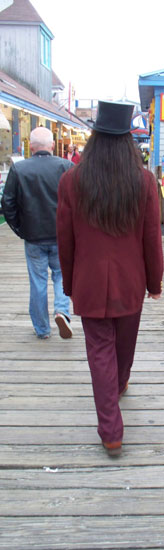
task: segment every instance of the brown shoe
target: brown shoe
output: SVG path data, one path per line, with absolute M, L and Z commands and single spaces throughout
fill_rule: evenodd
M 118 442 L 109 443 L 107 442 L 103 442 L 103 446 L 107 449 L 109 455 L 114 456 L 118 456 L 121 452 L 122 445 L 122 441 L 118 441 Z
M 128 388 L 128 382 L 127 382 L 122 392 L 120 393 L 119 394 L 119 400 L 127 390 Z
M 70 323 L 67 318 L 66 318 L 64 314 L 60 313 L 57 313 L 55 316 L 55 321 L 59 329 L 59 333 L 62 339 L 67 339 L 72 337 L 72 330 L 70 324 Z

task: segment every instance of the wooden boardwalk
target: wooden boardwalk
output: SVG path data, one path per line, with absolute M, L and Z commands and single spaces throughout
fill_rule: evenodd
M 0 229 L 0 426 L 0 550 L 89 550 L 164 549 L 164 298 L 157 302 L 145 299 L 134 364 L 128 392 L 120 401 L 125 425 L 123 452 L 119 458 L 109 458 L 102 446 L 96 431 L 96 417 L 80 319 L 73 318 L 74 339 L 67 341 L 61 340 L 53 321 L 52 288 L 50 281 L 49 295 L 52 326 L 52 339 L 45 341 L 36 340 L 28 313 L 29 287 L 25 262 L 23 244 L 4 223 Z

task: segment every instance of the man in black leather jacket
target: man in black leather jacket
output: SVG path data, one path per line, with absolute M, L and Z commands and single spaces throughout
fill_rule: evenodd
M 61 175 L 73 165 L 70 161 L 58 157 L 52 156 L 54 145 L 52 132 L 46 128 L 39 127 L 31 132 L 30 139 L 30 146 L 32 153 L 32 157 L 12 165 L 9 172 L 2 199 L 2 207 L 5 218 L 12 230 L 21 238 L 25 240 L 25 251 L 30 283 L 30 299 L 29 310 L 31 318 L 36 334 L 40 338 L 49 338 L 51 330 L 49 318 L 47 292 L 48 272 L 48 266 L 51 270 L 51 276 L 54 287 L 54 309 L 55 321 L 59 329 L 60 336 L 64 338 L 70 338 L 72 335 L 69 310 L 70 300 L 63 292 L 61 271 L 58 254 L 58 250 L 56 232 L 56 220 L 57 198 L 58 183 Z

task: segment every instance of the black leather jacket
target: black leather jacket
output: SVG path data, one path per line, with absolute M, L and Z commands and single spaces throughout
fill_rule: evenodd
M 68 160 L 53 156 L 49 153 L 45 151 L 39 151 L 29 159 L 17 163 L 11 166 L 7 179 L 2 199 L 2 209 L 6 220 L 10 227 L 19 237 L 31 242 L 50 240 L 56 241 L 56 220 L 57 198 L 57 192 L 59 180 L 62 174 L 74 165 Z

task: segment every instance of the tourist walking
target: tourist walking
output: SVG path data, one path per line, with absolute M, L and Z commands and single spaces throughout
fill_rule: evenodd
M 54 145 L 52 132 L 48 129 L 40 126 L 31 132 L 30 139 L 30 145 L 32 157 L 28 159 L 12 165 L 9 172 L 2 200 L 2 206 L 4 215 L 7 222 L 13 231 L 21 238 L 25 240 L 25 251 L 30 283 L 30 299 L 29 310 L 32 322 L 37 336 L 42 339 L 49 338 L 51 330 L 49 318 L 47 293 L 48 275 L 48 266 L 51 270 L 51 276 L 54 288 L 54 311 L 55 321 L 58 326 L 61 338 L 69 338 L 73 335 L 70 323 L 70 315 L 69 311 L 70 299 L 63 293 L 62 276 L 58 254 L 58 248 L 56 234 L 56 224 L 57 192 L 59 180 L 62 174 L 69 169 L 73 164 L 68 161 L 52 155 Z
M 123 438 L 123 422 L 119 405 L 119 398 L 127 390 L 134 354 L 142 307 L 146 289 L 149 297 L 156 299 L 160 298 L 163 263 L 158 198 L 155 179 L 149 171 L 145 171 L 130 132 L 130 127 L 133 105 L 108 103 L 100 101 L 98 105 L 97 119 L 93 127 L 93 132 L 86 145 L 79 165 L 62 176 L 59 185 L 57 223 L 59 254 L 62 270 L 65 295 L 72 296 L 74 313 L 81 316 L 85 335 L 88 360 L 91 372 L 94 396 L 98 419 L 98 432 L 104 445 L 112 455 L 120 452 Z

